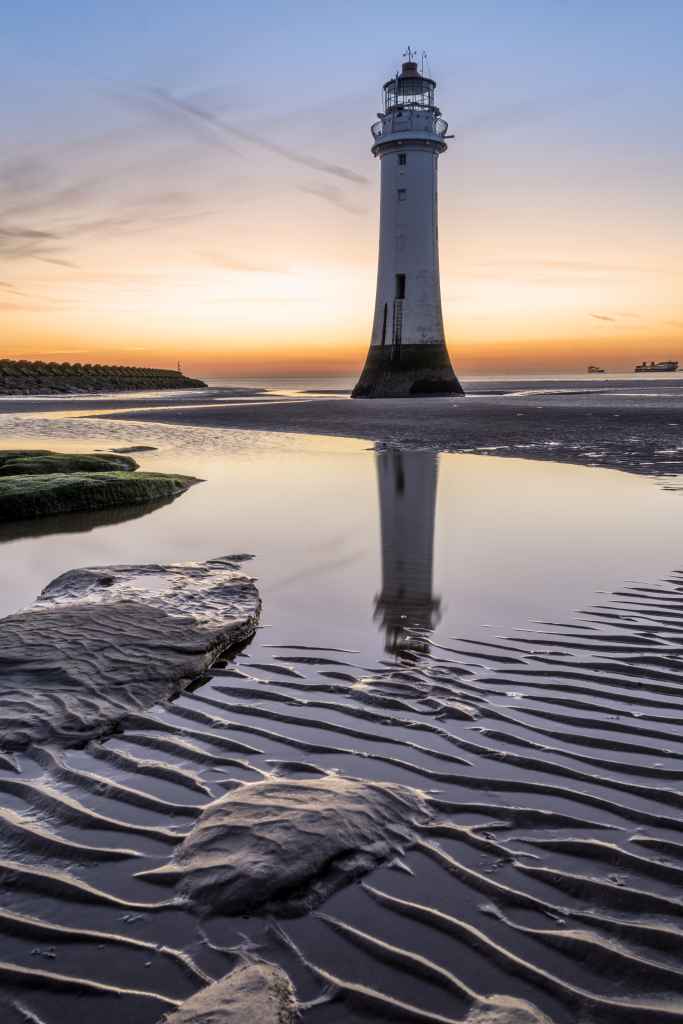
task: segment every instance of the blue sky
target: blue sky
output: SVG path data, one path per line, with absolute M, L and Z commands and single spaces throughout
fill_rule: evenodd
M 458 3 L 364 3 L 232 4 L 207 2 L 29 3 L 6 9 L 0 45 L 5 95 L 0 114 L 0 279 L 26 295 L 6 302 L 15 343 L 32 347 L 52 308 L 58 346 L 78 332 L 69 311 L 79 301 L 97 344 L 123 344 L 129 333 L 125 309 L 149 312 L 160 300 L 153 272 L 161 267 L 180 278 L 207 251 L 231 272 L 304 274 L 323 291 L 337 274 L 348 298 L 336 331 L 346 349 L 365 345 L 374 280 L 377 169 L 369 153 L 369 126 L 378 108 L 381 82 L 397 68 L 406 45 L 425 50 L 438 86 L 438 101 L 457 136 L 441 167 L 441 226 L 444 300 L 450 333 L 460 344 L 515 343 L 526 330 L 538 343 L 552 317 L 562 324 L 558 344 L 565 345 L 586 327 L 589 339 L 642 346 L 634 322 L 641 317 L 650 334 L 682 319 L 680 277 L 683 234 L 683 144 L 681 140 L 683 3 L 573 0 Z M 130 254 L 134 303 L 118 308 L 104 286 L 106 276 L 120 272 L 122 251 Z M 301 307 L 301 334 L 320 335 L 320 317 L 286 281 L 258 281 Z M 244 282 L 225 280 L 227 338 L 254 331 L 236 309 Z M 583 305 L 562 295 L 572 274 L 580 292 L 590 266 L 605 268 L 604 289 L 592 281 Z M 201 339 L 218 337 L 221 317 L 208 317 L 200 288 L 186 308 L 203 309 L 195 326 Z M 643 291 L 644 307 L 629 306 L 631 323 L 608 329 L 635 288 Z M 168 327 L 151 317 L 148 335 L 161 345 Z M 339 165 L 351 178 L 321 171 L 315 162 Z M 140 307 L 140 275 L 146 276 L 152 290 Z M 293 316 L 281 338 L 284 346 L 298 329 Z M 605 293 L 598 315 L 615 318 L 587 323 Z M 282 149 L 301 155 L 304 165 L 290 161 Z

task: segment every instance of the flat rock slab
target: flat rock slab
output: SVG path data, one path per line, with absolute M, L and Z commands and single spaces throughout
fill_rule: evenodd
M 199 481 L 193 477 L 173 474 L 116 472 L 76 472 L 3 476 L 0 480 L 0 523 L 12 522 L 71 512 L 89 512 L 129 505 L 143 504 L 176 497 Z
M 266 963 L 252 963 L 239 966 L 223 979 L 208 986 L 187 1000 L 180 1008 L 163 1019 L 163 1024 L 293 1024 L 298 1019 L 296 999 L 292 985 L 286 973 L 276 966 Z
M 430 814 L 419 790 L 388 783 L 368 782 L 331 775 L 321 780 L 308 781 L 277 780 L 246 784 L 208 805 L 167 866 L 141 873 L 146 878 L 177 885 L 179 891 L 198 912 L 236 914 L 261 909 L 290 916 L 311 910 L 336 890 L 401 852 L 414 840 L 413 822 L 429 820 Z
M 256 628 L 261 604 L 254 580 L 240 572 L 237 558 L 224 557 L 202 563 L 105 567 L 70 570 L 49 584 L 30 608 L 0 620 L 0 750 L 19 750 L 46 740 L 74 746 L 111 730 L 127 713 L 142 710 L 177 694 L 228 649 L 250 637 Z

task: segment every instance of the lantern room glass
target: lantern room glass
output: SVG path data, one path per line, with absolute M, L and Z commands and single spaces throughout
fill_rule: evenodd
M 385 84 L 384 89 L 384 111 L 387 113 L 397 108 L 420 109 L 434 108 L 434 99 L 435 81 L 419 76 L 398 76 Z

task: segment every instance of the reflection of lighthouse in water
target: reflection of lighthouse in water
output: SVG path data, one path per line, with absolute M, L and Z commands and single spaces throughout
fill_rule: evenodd
M 391 653 L 398 653 L 403 647 L 420 648 L 419 640 L 411 633 L 433 629 L 439 619 L 440 599 L 432 594 L 433 548 L 438 467 L 438 453 L 390 449 L 376 453 L 379 492 L 382 547 L 382 589 L 375 602 L 375 617 L 385 630 L 385 649 Z

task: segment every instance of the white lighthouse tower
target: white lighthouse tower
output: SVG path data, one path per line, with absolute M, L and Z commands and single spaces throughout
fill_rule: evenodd
M 438 265 L 436 166 L 440 154 L 445 152 L 448 127 L 434 102 L 435 81 L 421 74 L 410 50 L 399 74 L 384 84 L 384 112 L 373 126 L 373 154 L 381 160 L 380 246 L 373 333 L 365 368 L 352 393 L 353 398 L 395 398 L 439 394 L 464 394 L 445 346 Z
M 448 126 L 434 102 L 435 81 L 421 74 L 408 49 L 408 60 L 402 64 L 402 71 L 383 85 L 384 111 L 371 129 L 374 140 L 373 154 L 380 157 L 381 191 L 379 256 L 375 311 L 370 348 L 365 365 L 352 397 L 405 397 L 464 393 L 452 368 L 445 343 L 441 304 L 438 247 L 437 208 L 437 164 L 439 155 L 445 151 Z

